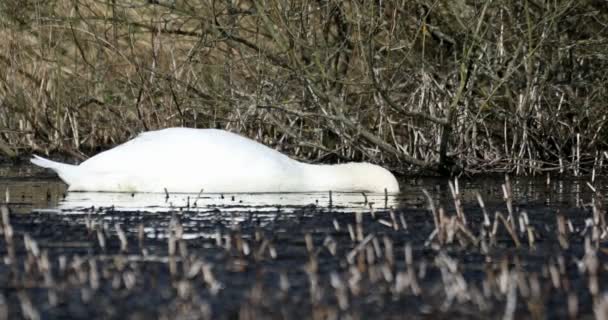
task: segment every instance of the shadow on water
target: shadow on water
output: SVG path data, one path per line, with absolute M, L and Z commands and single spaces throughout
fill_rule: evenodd
M 1 247 L 4 264 L 0 264 L 0 317 L 82 318 L 87 317 L 122 318 L 217 318 L 264 319 L 401 318 L 407 313 L 409 318 L 518 318 L 590 316 L 608 308 L 604 294 L 606 252 L 602 244 L 606 235 L 605 211 L 584 180 L 512 179 L 512 222 L 503 194 L 504 178 L 489 177 L 460 180 L 458 201 L 454 201 L 447 180 L 434 178 L 411 179 L 403 182 L 400 195 L 348 193 L 332 193 L 330 206 L 329 193 L 253 194 L 155 194 L 66 193 L 65 185 L 49 173 L 32 167 L 0 168 L 0 191 L 11 214 L 3 213 Z M 428 200 L 422 190 L 427 189 L 437 209 L 435 216 L 428 210 Z M 485 200 L 487 218 L 477 202 L 477 193 Z M 499 220 L 497 210 L 508 219 Z M 460 205 L 464 216 L 458 218 Z M 436 219 L 443 221 L 438 229 Z

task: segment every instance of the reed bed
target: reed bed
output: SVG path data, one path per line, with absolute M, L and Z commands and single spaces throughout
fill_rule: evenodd
M 589 183 L 590 202 L 555 209 L 540 201 L 519 201 L 507 177 L 501 187 L 503 199 L 486 201 L 478 194 L 475 202 L 465 199 L 457 181 L 453 181 L 444 196 L 425 190 L 418 207 L 386 208 L 374 203 L 354 212 L 337 212 L 330 207 L 302 206 L 292 210 L 234 212 L 229 207 L 203 208 L 176 208 L 172 214 L 145 212 L 117 212 L 110 208 L 91 208 L 63 215 L 54 213 L 11 214 L 9 206 L 3 204 L 0 250 L 4 262 L 0 267 L 0 317 L 33 319 L 60 317 L 242 319 L 351 319 L 412 317 L 533 319 L 556 318 L 605 318 L 608 314 L 608 294 L 605 288 L 607 259 L 605 247 L 607 232 L 605 204 L 597 185 Z
M 78 0 L 22 1 L 8 0 L 0 4 L 0 152 L 6 158 L 31 153 L 60 153 L 75 160 L 120 143 L 144 130 L 175 126 L 224 128 L 254 138 L 297 158 L 315 162 L 368 160 L 404 173 L 414 169 L 447 172 L 511 172 L 528 175 L 550 170 L 582 176 L 598 167 L 608 136 L 606 128 L 607 41 L 605 37 L 608 15 L 603 3 L 595 1 L 455 1 L 431 3 L 415 0 L 394 2 L 240 1 L 120 1 Z

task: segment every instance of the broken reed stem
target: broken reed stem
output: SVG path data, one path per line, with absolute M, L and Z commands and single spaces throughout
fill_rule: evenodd
M 395 210 L 394 212 L 393 208 L 390 208 L 389 211 L 390 216 L 391 220 L 391 223 L 394 230 L 397 231 L 399 230 L 399 226 L 396 219 Z
M 502 185 L 504 199 L 506 203 L 508 212 L 508 221 L 511 226 L 511 229 L 515 230 L 515 222 L 513 210 L 513 205 L 512 190 L 509 177 L 508 175 L 505 175 L 505 184 Z
M 466 218 L 462 204 L 461 197 L 459 190 L 459 188 L 458 179 L 456 178 L 453 183 L 450 180 L 449 185 L 449 186 L 454 203 L 457 214 L 457 215 L 464 225 L 468 224 Z
M 388 193 L 387 188 L 384 188 L 384 209 L 387 210 L 388 208 Z
M 565 218 L 562 214 L 558 211 L 556 215 L 557 225 L 558 241 L 561 247 L 561 248 L 565 250 L 569 248 L 568 233 Z
M 515 244 L 517 248 L 521 247 L 521 243 L 518 237 L 516 232 L 510 223 L 504 217 L 500 212 L 496 212 L 495 219 L 500 219 L 500 220 L 503 224 L 504 225 Z
M 360 251 L 366 247 L 368 243 L 372 241 L 373 238 L 374 240 L 374 235 L 372 234 L 368 234 L 364 239 L 357 244 L 357 246 L 350 251 L 347 256 L 347 260 L 350 265 L 354 262 L 354 259 Z
M 123 252 L 127 252 L 128 250 L 128 243 L 126 235 L 119 224 L 115 224 L 115 228 L 117 233 L 117 235 L 120 241 L 120 251 Z
M 15 248 L 13 239 L 14 233 L 13 227 L 11 226 L 10 219 L 10 212 L 8 206 L 3 203 L 0 207 L 0 215 L 2 219 L 2 228 L 1 230 L 4 235 L 4 237 L 7 249 L 7 253 L 8 259 L 4 262 L 13 265 L 16 263 L 15 258 Z
M 479 192 L 476 192 L 476 197 L 479 205 L 482 211 L 483 215 L 483 226 L 484 228 L 488 228 L 491 226 L 491 222 L 483 200 Z
M 355 215 L 356 221 L 355 220 L 356 230 L 356 237 L 357 241 L 362 241 L 364 233 L 363 229 L 363 225 L 362 221 L 363 219 L 363 215 L 361 211 L 357 211 Z
M 99 246 L 104 252 L 106 248 L 106 241 L 104 233 L 103 228 L 101 225 L 97 225 L 96 232 Z
M 476 246 L 478 245 L 479 241 L 479 239 L 469 230 L 467 226 L 459 221 L 456 222 L 459 230 Z
M 423 188 L 422 191 L 423 193 L 426 197 L 428 201 L 428 208 L 431 212 L 436 230 L 439 230 L 441 225 L 440 222 L 437 210 L 436 209 L 434 202 L 430 194 L 427 190 Z
M 599 224 L 599 228 L 605 232 L 607 231 L 606 227 L 607 225 L 606 220 L 605 213 L 603 209 L 603 198 L 600 192 L 594 188 L 591 188 L 595 193 L 592 200 L 593 213 L 593 217 L 594 223 Z

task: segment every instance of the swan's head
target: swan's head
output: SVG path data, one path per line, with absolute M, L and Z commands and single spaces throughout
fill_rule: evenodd
M 388 170 L 380 166 L 369 163 L 349 163 L 343 165 L 348 167 L 351 172 L 351 176 L 353 180 L 353 185 L 359 190 L 374 192 L 384 192 L 385 188 L 389 192 L 399 192 L 399 185 L 395 176 Z

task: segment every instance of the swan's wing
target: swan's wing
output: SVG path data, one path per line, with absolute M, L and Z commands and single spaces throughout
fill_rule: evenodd
M 298 163 L 277 151 L 255 141 L 226 131 L 209 129 L 198 129 L 172 128 L 162 130 L 143 133 L 123 144 L 95 156 L 82 163 L 81 167 L 96 171 L 107 171 L 138 172 L 150 174 L 161 172 L 168 174 L 186 175 L 191 174 L 193 170 L 206 177 L 224 177 L 232 175 L 241 176 L 245 174 L 262 176 L 271 172 L 292 166 Z

